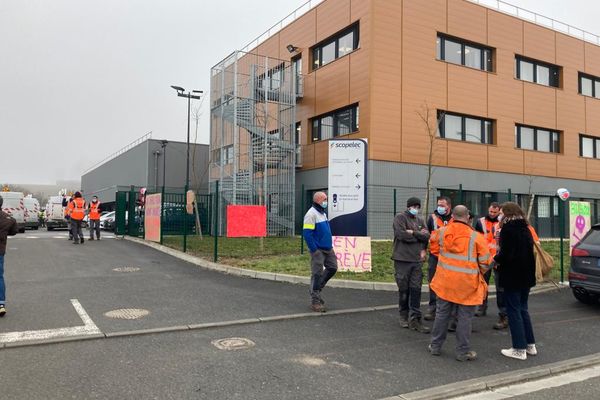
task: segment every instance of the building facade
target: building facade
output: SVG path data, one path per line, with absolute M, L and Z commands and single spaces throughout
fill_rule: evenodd
M 554 194 L 558 187 L 567 187 L 576 199 L 592 201 L 592 220 L 597 221 L 600 189 L 600 38 L 588 34 L 582 39 L 467 0 L 325 0 L 294 20 L 253 49 L 252 53 L 289 61 L 298 67 L 302 83 L 302 95 L 296 103 L 296 138 L 300 147 L 296 172 L 296 188 L 304 186 L 309 192 L 327 188 L 328 138 L 366 138 L 369 145 L 369 231 L 371 236 L 381 238 L 391 236 L 392 203 L 402 210 L 405 198 L 415 195 L 424 198 L 429 162 L 431 158 L 433 196 L 443 194 L 462 199 L 476 214 L 484 214 L 491 200 L 516 199 L 526 207 L 532 199 L 532 220 L 542 236 L 556 236 L 559 201 Z M 305 207 L 305 200 L 297 196 L 297 208 Z M 394 202 L 393 188 L 399 193 Z
M 183 191 L 185 186 L 187 146 L 185 142 L 168 141 L 164 146 L 161 140 L 143 138 L 139 142 L 135 142 L 101 164 L 83 174 L 81 179 L 83 195 L 88 199 L 96 195 L 105 206 L 109 208 L 114 204 L 116 191 L 129 191 L 132 185 L 137 189 L 144 187 L 150 190 L 161 190 L 164 184 L 166 192 Z M 190 188 L 201 194 L 206 194 L 208 190 L 208 145 L 198 144 L 190 144 Z

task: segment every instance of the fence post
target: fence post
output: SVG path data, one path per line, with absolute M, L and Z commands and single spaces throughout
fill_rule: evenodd
M 397 212 L 397 190 L 395 187 L 393 190 L 393 214 L 394 218 Z
M 566 201 L 562 201 L 559 197 L 560 206 L 559 204 L 559 220 L 560 220 L 559 224 L 560 246 L 560 282 L 564 282 L 564 249 L 563 247 L 565 227 L 565 211 L 564 206 L 565 208 Z
M 218 232 L 219 200 L 219 180 L 215 181 L 214 212 L 214 229 L 213 233 L 214 237 L 214 246 L 213 259 L 216 263 L 218 259 Z
M 303 218 L 302 214 L 304 209 L 305 204 L 305 189 L 304 184 L 301 185 L 301 189 L 300 210 L 300 217 L 302 221 L 301 223 L 300 238 L 300 255 L 304 254 L 303 230 Z
M 508 201 L 512 201 L 512 191 L 510 187 L 507 192 L 508 194 Z
M 187 206 L 186 208 L 187 202 L 187 194 L 188 188 L 187 183 L 184 188 L 184 193 L 183 200 L 184 198 L 183 217 L 184 230 L 183 233 L 183 252 L 185 253 L 187 250 Z
M 464 204 L 463 193 L 463 185 L 461 184 L 459 184 L 459 204 Z
M 165 199 L 165 189 L 163 184 L 161 191 L 161 205 L 160 234 L 160 243 L 162 246 L 163 242 L 163 236 L 164 226 L 163 228 L 165 211 L 164 209 Z

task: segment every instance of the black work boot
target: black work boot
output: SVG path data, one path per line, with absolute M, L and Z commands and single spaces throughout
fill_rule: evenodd
M 435 309 L 428 309 L 424 315 L 423 319 L 427 321 L 431 321 L 435 320 Z
M 426 326 L 421 323 L 420 319 L 414 319 L 409 322 L 409 329 L 414 330 L 418 332 L 427 334 L 430 333 L 430 328 Z
M 403 328 L 409 328 L 409 324 L 408 317 L 409 316 L 400 314 L 399 319 L 399 323 L 402 329 Z

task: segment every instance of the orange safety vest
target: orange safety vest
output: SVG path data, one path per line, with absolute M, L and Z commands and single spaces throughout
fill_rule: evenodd
M 435 213 L 432 213 L 431 216 L 432 216 L 434 231 L 438 229 L 448 225 L 449 223 L 453 221 L 453 218 L 449 218 L 451 219 L 447 221 L 445 221 Z
M 528 225 L 528 227 L 532 235 L 533 241 L 535 242 L 539 242 L 540 240 L 534 228 L 530 225 Z
M 100 218 L 100 214 L 99 207 L 100 203 L 99 201 L 96 203 L 90 203 L 89 208 L 89 219 L 92 220 L 99 220 Z
M 492 259 L 489 252 L 487 243 L 483 236 L 465 223 L 455 221 L 431 234 L 435 238 L 431 251 L 438 253 L 438 262 L 436 272 L 430 284 L 430 288 L 441 298 L 449 302 L 464 305 L 481 305 L 487 292 L 487 285 L 479 268 L 487 269 Z
M 70 208 L 70 204 L 72 203 L 73 199 L 69 199 L 67 203 L 67 205 L 64 209 L 64 217 L 65 217 L 69 216 L 71 211 Z
M 76 198 L 68 205 L 70 215 L 73 220 L 83 220 L 83 219 L 85 215 L 85 200 L 82 198 Z
M 492 257 L 496 255 L 497 251 L 497 247 L 496 232 L 499 231 L 499 221 L 493 222 L 489 220 L 485 217 L 481 217 L 479 220 L 483 230 L 483 235 L 488 245 L 489 250 Z

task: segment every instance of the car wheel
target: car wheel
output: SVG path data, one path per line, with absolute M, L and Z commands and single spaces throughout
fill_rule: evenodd
M 47 227 L 47 231 L 51 231 L 55 228 L 52 227 Z
M 596 303 L 598 299 L 596 296 L 592 295 L 591 296 L 588 292 L 581 288 L 573 288 L 572 291 L 575 298 L 582 303 L 590 305 Z

